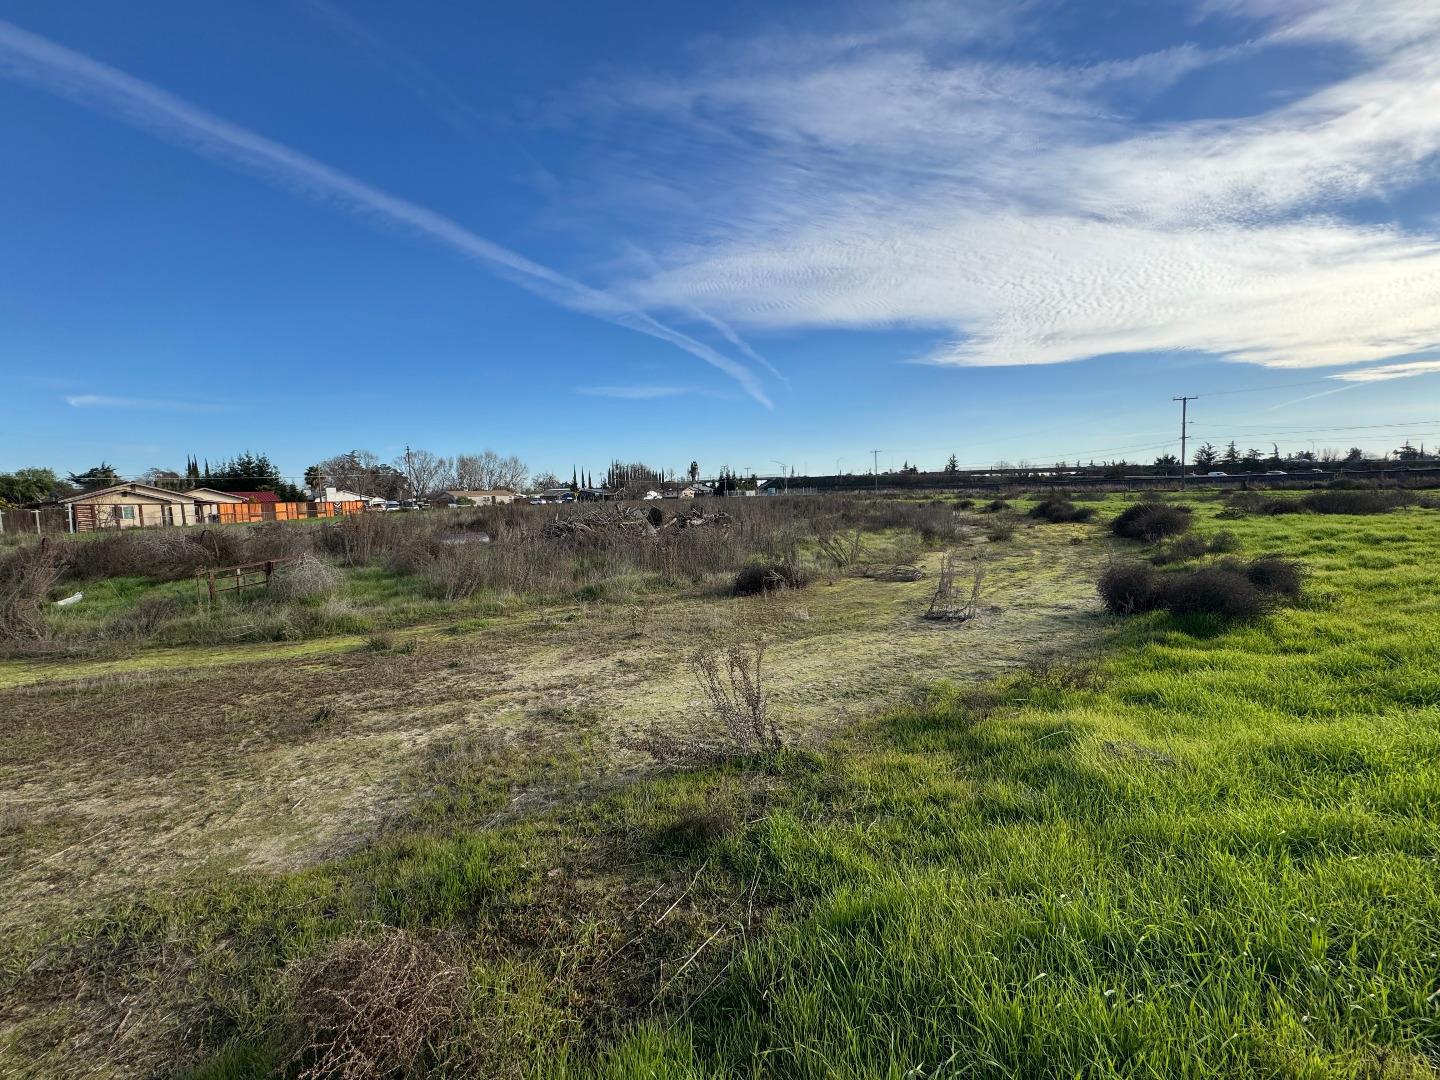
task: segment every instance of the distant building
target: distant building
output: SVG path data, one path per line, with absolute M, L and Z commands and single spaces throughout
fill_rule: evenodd
M 446 499 L 453 504 L 466 500 L 475 505 L 498 505 L 512 503 L 516 498 L 516 492 L 504 488 L 498 489 L 470 490 L 449 489 L 444 492 Z
M 376 496 L 367 496 L 350 490 L 327 486 L 323 489 L 311 490 L 313 501 L 333 503 L 360 502 L 369 506 L 384 505 L 384 500 Z

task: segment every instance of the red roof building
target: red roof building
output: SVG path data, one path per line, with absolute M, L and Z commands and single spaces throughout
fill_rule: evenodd
M 250 502 L 261 503 L 277 503 L 281 501 L 278 494 L 272 491 L 235 491 L 229 493 Z

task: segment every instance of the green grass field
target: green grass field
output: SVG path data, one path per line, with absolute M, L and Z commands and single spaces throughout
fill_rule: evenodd
M 1197 531 L 1232 530 L 1246 555 L 1283 551 L 1309 569 L 1305 601 L 1248 625 L 1167 616 L 1093 617 L 1093 647 L 975 685 L 946 684 L 809 748 L 689 766 L 515 812 L 514 795 L 541 776 L 550 790 L 580 789 L 595 718 L 572 711 L 567 738 L 540 751 L 449 742 L 403 777 L 411 797 L 371 842 L 305 869 L 158 889 L 71 922 L 45 947 L 30 939 L 5 952 L 5 995 L 31 1004 L 7 1024 L 3 1060 L 18 1075 L 74 1074 L 77 1060 L 116 1075 L 190 1068 L 196 1077 L 260 1077 L 295 1068 L 296 973 L 340 938 L 380 939 L 400 929 L 465 974 L 464 994 L 435 1020 L 417 1070 L 435 1075 L 633 1080 L 952 1080 L 963 1077 L 1434 1077 L 1440 1073 L 1440 512 L 1413 508 L 1371 517 L 1299 515 L 1214 522 L 1219 503 L 1198 503 Z M 1085 531 L 1098 544 L 1103 525 L 1037 527 Z M 1097 504 L 1104 520 L 1125 503 Z

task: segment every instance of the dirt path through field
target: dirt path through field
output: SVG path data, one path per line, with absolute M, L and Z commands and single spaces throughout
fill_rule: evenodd
M 688 659 L 698 645 L 724 638 L 768 637 L 767 688 L 789 739 L 804 743 L 937 681 L 977 679 L 1048 653 L 1074 654 L 1099 638 L 1093 585 L 1104 553 L 1092 526 L 1040 526 L 998 545 L 975 538 L 957 548 L 961 560 L 982 559 L 987 569 L 982 614 L 964 625 L 923 620 L 938 555 L 926 557 L 927 578 L 913 583 L 839 577 L 781 597 L 737 600 L 699 597 L 566 609 L 452 627 L 427 626 L 397 635 L 399 648 L 377 652 L 351 639 L 201 651 L 159 650 L 133 659 L 8 671 L 11 685 L 0 693 L 0 784 L 8 794 L 0 828 L 0 874 L 9 882 L 0 931 L 34 927 L 91 907 L 104 896 L 210 873 L 266 871 L 298 866 L 362 841 L 412 797 L 415 768 L 439 743 L 476 739 L 533 759 L 545 798 L 563 797 L 569 787 L 653 770 L 658 746 L 713 739 Z

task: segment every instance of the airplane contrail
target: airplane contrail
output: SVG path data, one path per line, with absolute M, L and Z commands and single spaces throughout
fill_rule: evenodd
M 700 341 L 655 319 L 648 313 L 489 240 L 432 210 L 364 183 L 305 154 L 207 112 L 162 89 L 0 19 L 0 74 L 118 117 L 125 122 L 175 142 L 202 155 L 242 165 L 276 184 L 317 200 L 333 203 L 355 215 L 414 233 L 491 267 L 499 275 L 556 303 L 670 343 L 732 377 L 753 398 L 767 407 L 774 407 L 751 370 Z

